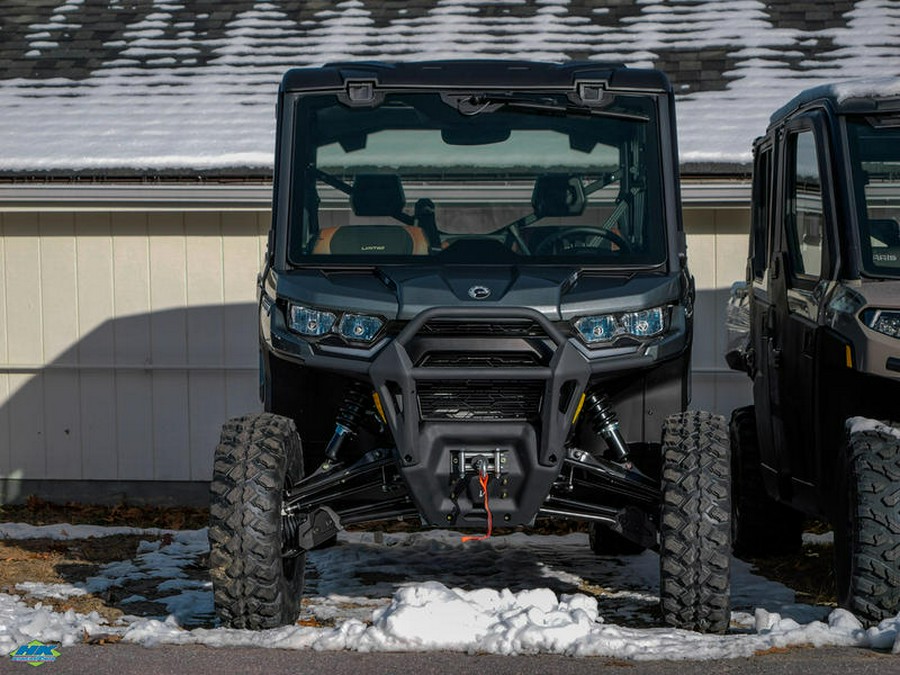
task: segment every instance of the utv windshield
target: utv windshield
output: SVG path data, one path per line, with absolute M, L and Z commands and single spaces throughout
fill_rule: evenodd
M 666 243 L 656 103 L 654 98 L 616 95 L 600 109 L 575 108 L 564 96 L 516 96 L 421 93 L 387 94 L 377 106 L 349 107 L 331 95 L 311 95 L 295 98 L 291 225 L 289 235 L 289 260 L 294 264 L 470 263 L 485 264 L 548 263 L 575 265 L 652 266 L 666 261 Z
M 853 120 L 847 123 L 861 243 L 862 270 L 871 276 L 886 277 L 900 277 L 900 117 Z

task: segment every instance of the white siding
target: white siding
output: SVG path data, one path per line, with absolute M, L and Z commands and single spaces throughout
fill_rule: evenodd
M 114 316 L 115 299 L 114 246 L 111 214 L 77 213 L 76 217 L 77 245 L 76 261 L 77 271 L 78 330 L 80 337 L 76 350 L 79 363 L 90 365 L 110 363 L 115 356 L 115 330 L 110 318 Z M 113 372 L 86 369 L 79 376 L 82 455 L 82 476 L 100 480 L 114 480 L 119 476 L 118 443 L 116 426 L 117 402 L 116 379 Z
M 204 480 L 210 478 L 212 455 L 220 424 L 228 416 L 257 409 L 255 282 L 269 216 L 263 213 L 183 212 L 125 212 L 0 213 L 0 500 L 8 497 L 3 479 Z
M 12 471 L 10 437 L 9 431 L 10 427 L 9 392 L 9 374 L 0 370 L 0 499 L 5 499 L 5 488 L 2 478 L 10 476 Z M 6 252 L 7 248 L 4 224 L 0 219 L 0 363 L 9 363 L 7 330 L 8 326 L 6 292 Z
M 20 214 L 10 214 L 4 217 L 4 237 L 6 241 L 4 263 L 4 271 L 6 286 L 8 363 L 24 366 L 43 363 L 43 346 L 40 250 L 39 224 L 35 218 Z M 10 450 L 11 475 L 45 477 L 47 470 L 47 455 L 44 440 L 44 383 L 40 377 L 35 377 L 27 371 L 9 374 L 9 397 L 7 405 L 9 414 L 8 439 Z
M 719 209 L 689 208 L 684 210 L 684 220 L 687 237 L 689 266 L 695 278 L 697 293 L 692 363 L 692 408 L 709 410 L 727 415 L 735 408 L 751 402 L 750 379 L 744 374 L 730 370 L 724 360 L 725 342 L 725 313 L 731 284 L 744 278 L 748 243 L 749 209 Z
M 257 409 L 255 285 L 269 221 L 268 211 L 161 211 L 0 213 L 0 500 L 6 498 L 4 478 L 108 480 L 208 480 L 219 426 L 225 418 Z M 698 287 L 694 357 L 693 406 L 725 413 L 750 399 L 747 377 L 728 371 L 723 359 L 725 304 L 730 283 L 743 276 L 748 214 L 746 209 L 692 209 L 685 210 L 690 262 Z

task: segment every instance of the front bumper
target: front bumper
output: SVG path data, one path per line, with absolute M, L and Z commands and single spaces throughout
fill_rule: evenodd
M 395 337 L 349 355 L 326 352 L 286 330 L 281 313 L 271 306 L 266 315 L 271 331 L 262 333 L 266 343 L 278 356 L 313 367 L 340 372 L 372 381 L 396 446 L 396 464 L 409 495 L 423 522 L 433 525 L 464 527 L 485 527 L 484 494 L 479 483 L 479 469 L 489 474 L 487 493 L 494 522 L 503 525 L 530 525 L 541 511 L 567 460 L 567 444 L 583 394 L 599 373 L 640 376 L 646 370 L 685 353 L 689 332 L 683 314 L 677 314 L 669 334 L 639 349 L 617 351 L 614 355 L 585 347 L 577 338 L 569 337 L 541 313 L 530 308 L 474 307 L 428 308 L 409 321 Z M 460 320 L 479 322 L 529 321 L 540 328 L 541 336 L 527 339 L 540 342 L 546 358 L 528 365 L 433 365 L 421 357 L 422 335 L 433 322 Z M 441 345 L 440 339 L 428 338 L 429 346 Z

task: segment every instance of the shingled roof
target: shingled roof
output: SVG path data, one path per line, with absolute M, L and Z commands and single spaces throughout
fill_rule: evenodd
M 340 2 L 305 0 L 0 0 L 0 174 L 10 176 L 91 174 L 103 176 L 156 174 L 264 176 L 271 172 L 274 125 L 274 97 L 281 74 L 289 67 L 355 59 L 399 60 L 484 57 L 546 60 L 599 59 L 664 69 L 677 91 L 681 158 L 685 168 L 726 173 L 747 164 L 751 139 L 764 131 L 769 114 L 803 88 L 857 77 L 900 76 L 900 5 L 894 0 L 787 1 L 725 0 L 530 0 L 347 0 Z

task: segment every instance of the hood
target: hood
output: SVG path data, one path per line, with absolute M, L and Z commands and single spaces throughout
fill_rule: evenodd
M 389 319 L 409 320 L 426 309 L 443 306 L 504 307 L 529 307 L 539 311 L 552 320 L 563 320 L 587 312 L 613 312 L 666 303 L 680 297 L 681 289 L 677 275 L 589 271 L 568 267 L 483 266 L 459 265 L 435 267 L 389 267 L 374 269 L 336 269 L 296 270 L 276 275 L 277 296 L 319 308 L 378 314 Z

